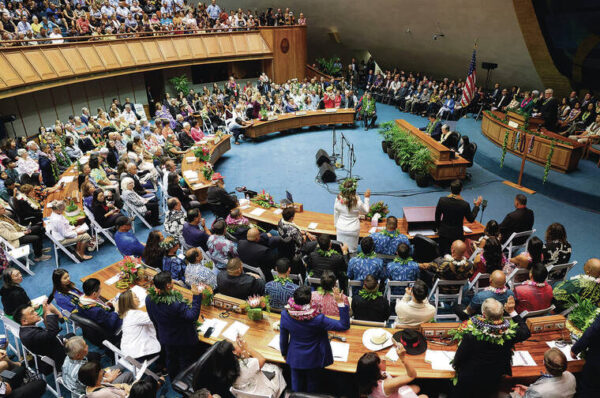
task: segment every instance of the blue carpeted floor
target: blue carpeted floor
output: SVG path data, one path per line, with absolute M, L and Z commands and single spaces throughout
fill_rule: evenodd
M 255 190 L 265 189 L 277 199 L 284 198 L 286 190 L 293 194 L 295 201 L 303 203 L 305 209 L 332 213 L 337 184 L 328 184 L 327 188 L 316 181 L 317 168 L 314 155 L 320 147 L 331 153 L 331 129 L 315 130 L 306 130 L 296 133 L 285 133 L 273 134 L 256 142 L 244 142 L 239 146 L 235 146 L 216 164 L 216 170 L 224 175 L 227 189 L 242 186 Z M 435 205 L 439 196 L 446 194 L 447 190 L 439 187 L 419 188 L 381 149 L 381 140 L 377 130 L 365 131 L 358 127 L 353 129 L 338 129 L 355 147 L 357 160 L 353 173 L 360 177 L 359 188 L 361 192 L 369 187 L 373 192 L 373 200 L 382 200 L 389 204 L 392 215 L 402 216 L 402 206 L 428 206 Z M 455 128 L 479 144 L 474 166 L 469 170 L 472 175 L 471 181 L 465 184 L 464 198 L 470 202 L 480 194 L 488 200 L 488 207 L 483 216 L 484 223 L 491 219 L 501 220 L 513 207 L 513 197 L 520 192 L 501 183 L 504 178 L 516 180 L 508 175 L 519 161 L 515 156 L 507 155 L 506 166 L 502 171 L 498 167 L 500 148 L 496 147 L 480 134 L 480 123 L 470 119 L 462 119 Z M 535 226 L 538 235 L 543 239 L 545 229 L 551 222 L 559 222 L 565 225 L 573 248 L 573 260 L 580 262 L 571 274 L 581 273 L 583 264 L 589 258 L 597 255 L 597 238 L 600 234 L 600 214 L 553 199 L 559 186 L 547 185 L 544 192 L 529 196 L 529 207 L 535 211 Z M 75 264 L 61 255 L 61 267 L 67 268 L 73 281 L 122 259 L 117 250 L 109 244 L 104 244 L 91 260 L 80 264 Z M 23 286 L 32 298 L 51 293 L 51 275 L 55 265 L 53 260 L 33 265 L 36 276 L 25 276 Z M 565 182 L 576 187 L 594 184 L 597 191 L 598 185 L 590 176 L 595 167 L 591 161 L 581 161 L 580 166 L 584 171 L 565 175 L 552 172 L 549 180 Z M 402 118 L 419 127 L 427 124 L 424 118 L 400 112 L 390 106 L 378 104 L 379 122 Z M 541 178 L 544 168 L 527 162 L 525 186 Z M 149 231 L 138 223 L 137 236 L 144 243 Z M 210 221 L 213 217 L 204 209 L 205 217 Z

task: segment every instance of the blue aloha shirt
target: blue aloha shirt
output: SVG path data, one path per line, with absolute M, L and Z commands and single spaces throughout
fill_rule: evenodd
M 348 266 L 347 275 L 349 280 L 364 280 L 368 274 L 373 275 L 376 279 L 381 280 L 385 279 L 386 275 L 382 258 L 362 258 L 357 256 L 350 259 Z M 353 294 L 357 294 L 360 289 L 359 287 L 353 287 Z
M 163 259 L 163 271 L 170 272 L 172 279 L 180 281 L 185 281 L 185 274 L 186 266 L 185 261 L 176 256 L 170 257 L 165 256 Z
M 274 281 L 269 282 L 265 284 L 265 294 L 269 296 L 270 306 L 274 308 L 281 309 L 287 304 L 289 298 L 293 296 L 294 292 L 299 286 L 293 283 L 294 282 L 286 281 L 283 284 L 279 281 Z
M 398 245 L 402 243 L 407 244 L 410 248 L 410 242 L 407 236 L 402 234 L 397 231 L 393 232 L 385 232 L 387 233 L 381 232 L 372 233 L 370 236 L 373 240 L 375 245 L 375 252 L 379 254 L 392 255 L 396 254 Z
M 418 263 L 410 258 L 405 260 L 399 259 L 401 261 L 392 261 L 387 264 L 387 269 L 386 271 L 388 280 L 395 281 L 416 281 L 419 277 L 420 272 Z M 392 287 L 391 291 L 393 295 L 400 295 L 404 294 L 405 288 L 403 287 Z

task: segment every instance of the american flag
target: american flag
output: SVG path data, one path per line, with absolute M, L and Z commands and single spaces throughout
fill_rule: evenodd
M 476 49 L 473 50 L 472 58 L 470 63 L 469 70 L 465 85 L 462 93 L 462 97 L 460 103 L 461 106 L 464 107 L 468 106 L 474 96 L 476 89 Z

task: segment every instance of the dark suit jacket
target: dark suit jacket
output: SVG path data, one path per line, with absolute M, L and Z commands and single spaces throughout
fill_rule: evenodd
M 60 329 L 58 316 L 51 314 L 46 316 L 45 323 L 45 328 L 34 326 L 21 327 L 19 334 L 21 340 L 25 347 L 35 354 L 43 356 L 47 356 L 54 360 L 57 370 L 60 371 L 66 355 L 64 348 L 58 336 Z
M 511 99 L 510 93 L 503 97 L 501 96 L 503 95 L 498 96 L 498 97 L 494 103 L 494 106 L 501 109 L 501 108 L 506 106 L 510 103 Z
M 543 100 L 540 107 L 540 111 L 541 115 L 544 120 L 544 125 L 547 129 L 552 130 L 554 129 L 556 124 L 558 115 L 557 116 L 558 110 L 558 102 L 556 98 L 552 98 L 547 101 Z
M 349 311 L 349 306 L 339 307 L 340 320 L 330 319 L 321 313 L 311 320 L 303 321 L 293 319 L 286 310 L 282 311 L 280 325 L 280 348 L 282 356 L 286 359 L 286 363 L 293 369 L 308 369 L 323 368 L 333 363 L 333 356 L 327 332 L 331 330 L 336 331 L 341 331 L 348 330 L 350 326 Z
M 502 241 L 506 242 L 513 232 L 520 232 L 530 230 L 533 228 L 534 220 L 534 214 L 532 210 L 528 208 L 519 208 L 508 214 L 499 226 L 499 230 L 502 236 Z M 519 238 L 512 242 L 516 245 L 523 244 L 526 240 L 526 238 Z
M 245 300 L 250 296 L 257 295 L 263 295 L 265 286 L 263 279 L 258 279 L 248 274 L 243 273 L 238 276 L 231 276 L 224 270 L 217 275 L 217 287 L 218 293 Z
M 277 246 L 281 238 L 279 237 L 266 238 L 265 242 L 255 242 L 244 239 L 238 242 L 238 254 L 242 262 L 251 266 L 264 268 L 263 271 L 267 270 L 270 276 L 270 270 L 274 268 L 275 262 L 277 259 L 276 251 L 274 250 Z
M 572 350 L 576 355 L 583 351 L 586 351 L 586 363 L 585 367 L 588 367 L 592 369 L 600 369 L 600 317 L 596 317 L 595 321 L 587 328 L 580 339 L 573 345 Z M 594 374 L 599 375 L 598 371 L 592 372 L 587 372 L 587 368 L 584 372 L 590 374 Z
M 162 346 L 196 346 L 199 344 L 198 335 L 196 329 L 196 322 L 199 317 L 201 309 L 202 295 L 195 295 L 192 300 L 192 304 L 190 308 L 185 302 L 181 302 L 173 304 L 154 303 L 148 295 L 145 302 L 148 314 L 156 330 L 158 339 Z
M 472 211 L 467 202 L 462 199 L 447 197 L 440 198 L 436 207 L 435 216 L 435 223 L 440 237 L 460 239 L 464 236 L 463 227 L 463 219 L 465 218 L 470 222 L 474 222 L 479 210 L 479 206 L 474 206 Z
M 360 320 L 379 322 L 387 321 L 391 313 L 390 307 L 386 297 L 381 296 L 373 300 L 367 300 L 359 295 L 357 295 L 352 298 L 352 303 L 351 305 L 354 318 Z
M 145 189 L 142 185 L 137 175 L 134 175 L 130 173 L 127 173 L 127 177 L 129 177 L 133 179 L 134 183 L 134 189 L 133 189 L 138 195 L 142 196 L 146 194 L 146 190 Z

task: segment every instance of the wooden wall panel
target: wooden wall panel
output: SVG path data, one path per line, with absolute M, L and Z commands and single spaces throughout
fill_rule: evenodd
M 189 44 L 190 42 L 190 47 L 192 51 L 193 57 L 201 57 L 203 58 L 208 56 L 206 45 L 204 40 L 199 37 L 193 37 L 188 40 Z
M 129 65 L 133 65 L 134 61 L 128 47 L 125 43 L 112 43 L 110 44 L 119 62 L 122 66 Z
M 142 44 L 146 53 L 147 54 L 150 61 L 151 62 L 155 63 L 162 62 L 163 58 L 161 53 L 156 42 L 154 41 L 143 41 Z
M 46 127 L 53 125 L 57 117 L 56 110 L 52 102 L 48 92 L 35 92 L 37 93 L 32 93 L 31 97 L 33 97 L 38 113 L 42 120 L 42 125 Z
M 149 60 L 147 55 L 141 42 L 133 42 L 135 43 L 130 43 L 128 46 L 136 64 L 141 65 L 149 63 Z
M 117 68 L 121 67 L 122 65 L 109 44 L 98 44 L 96 47 L 99 55 L 106 69 L 110 69 Z
M 304 79 L 306 60 L 306 26 L 299 26 L 297 27 L 287 27 L 265 28 L 261 29 L 264 41 L 268 44 L 273 54 L 273 61 L 272 65 L 273 73 L 271 77 L 275 82 L 280 83 L 292 78 Z
M 99 72 L 105 70 L 104 65 L 100 59 L 94 47 L 80 47 L 78 49 L 81 56 L 91 72 Z
M 23 53 L 24 55 L 40 77 L 43 79 L 52 79 L 58 77 L 57 73 L 54 70 L 42 52 L 33 50 L 35 51 L 27 51 Z
M 205 44 L 207 51 L 207 56 L 210 57 L 220 53 L 221 51 L 220 44 L 218 40 L 217 36 L 210 36 L 202 39 Z
M 0 57 L 0 71 L 2 71 L 1 75 L 3 83 L 9 86 L 14 85 L 19 85 L 25 82 L 16 71 L 8 60 L 3 57 Z
M 79 51 L 74 48 L 64 47 L 60 47 L 60 50 L 63 56 L 67 61 L 69 65 L 75 74 L 80 74 L 89 73 L 90 71 L 87 65 L 81 56 Z
M 234 46 L 233 43 L 231 36 L 215 36 L 218 38 L 222 54 L 227 55 L 234 54 L 235 52 Z
M 14 66 L 14 68 L 21 78 L 25 83 L 30 83 L 35 82 L 40 80 L 40 77 L 26 58 L 20 51 L 16 53 L 11 53 L 6 55 L 7 60 Z
M 53 69 L 59 77 L 66 76 L 73 74 L 73 70 L 69 66 L 66 60 L 62 55 L 59 49 L 52 48 L 42 50 L 44 55 L 48 61 L 52 66 Z
M 162 40 L 157 43 L 162 55 L 165 60 L 174 60 L 178 59 L 177 54 L 174 47 L 172 42 L 170 41 Z
M 62 87 L 57 87 L 50 90 L 46 90 L 42 91 L 43 93 L 51 91 L 55 101 L 55 110 L 58 115 L 59 120 L 66 121 L 69 115 L 73 114 L 73 107 L 71 106 L 70 93 L 71 90 L 64 86 L 60 86 Z M 24 97 L 20 96 L 19 98 Z
M 193 55 L 191 50 L 189 46 L 189 42 L 186 40 L 172 39 L 172 43 L 176 52 L 177 53 L 179 58 L 184 59 L 188 59 L 192 58 Z

